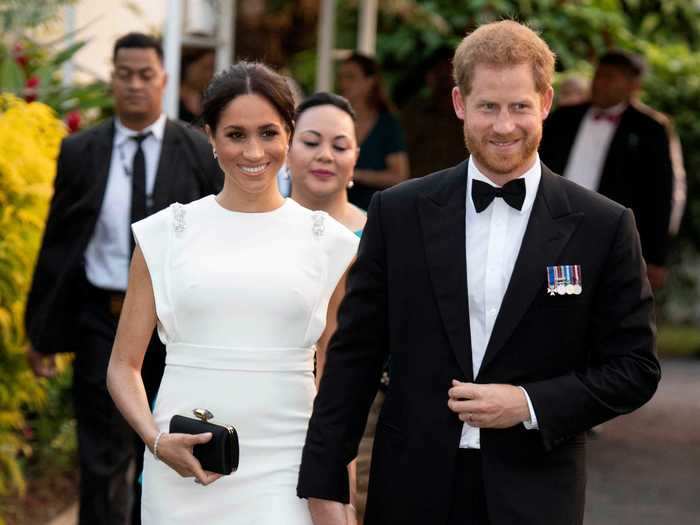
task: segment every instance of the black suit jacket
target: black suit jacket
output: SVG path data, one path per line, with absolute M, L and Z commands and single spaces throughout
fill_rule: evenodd
M 446 404 L 452 379 L 472 382 L 465 244 L 465 202 L 467 162 L 455 167 L 381 192 L 372 201 L 356 261 L 349 273 L 346 296 L 340 308 L 338 329 L 331 342 L 302 457 L 297 495 L 341 501 L 349 499 L 346 466 L 355 456 L 386 354 L 391 354 L 392 379 L 376 429 L 365 523 L 369 525 L 439 525 L 447 521 L 462 424 Z M 528 431 L 521 424 L 505 430 L 482 430 L 481 445 L 488 508 L 492 525 L 582 523 L 585 479 L 584 431 L 610 418 L 633 410 L 651 398 L 661 374 L 654 350 L 653 303 L 631 211 L 563 179 L 545 168 L 517 261 L 476 382 L 518 384 L 528 389 L 541 429 Z M 577 263 L 582 267 L 583 294 L 576 296 L 549 296 L 546 292 L 546 266 Z
M 623 114 L 612 139 L 604 162 L 598 192 L 633 210 L 639 232 L 643 253 L 647 262 L 664 266 L 669 246 L 669 226 L 672 204 L 673 174 L 668 135 L 664 125 L 636 107 L 631 103 Z M 564 172 L 583 118 L 590 107 L 590 103 L 557 109 L 545 121 L 540 153 L 542 159 L 551 169 L 560 174 Z
M 80 299 L 77 288 L 84 279 L 83 255 L 92 236 L 99 216 L 109 174 L 114 134 L 114 120 L 110 119 L 102 124 L 67 138 L 62 143 L 58 159 L 54 193 L 28 299 L 25 320 L 28 336 L 35 350 L 44 353 L 73 352 L 78 339 L 75 335 L 75 318 Z M 185 203 L 218 191 L 222 185 L 223 175 L 213 157 L 210 146 L 201 133 L 168 119 L 165 129 L 154 189 L 154 212 L 162 209 L 176 201 Z

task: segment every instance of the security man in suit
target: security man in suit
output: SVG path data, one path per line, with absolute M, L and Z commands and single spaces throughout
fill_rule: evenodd
M 640 237 L 644 257 L 647 263 L 648 276 L 653 288 L 662 288 L 666 277 L 666 263 L 672 226 L 673 208 L 678 199 L 674 197 L 674 170 L 667 126 L 647 108 L 634 100 L 641 86 L 646 64 L 639 55 L 620 50 L 611 50 L 601 57 L 592 81 L 590 102 L 561 108 L 553 112 L 545 122 L 540 152 L 542 160 L 554 171 L 586 188 L 600 193 L 633 210 Z M 675 185 L 684 184 L 684 177 L 680 178 Z
M 53 355 L 62 352 L 74 352 L 73 377 L 74 406 L 77 423 L 80 472 L 80 525 L 127 524 L 132 502 L 133 473 L 140 471 L 134 435 L 113 404 L 106 388 L 106 373 L 127 280 L 130 258 L 133 248 L 130 224 L 175 202 L 188 202 L 219 190 L 223 178 L 204 135 L 166 118 L 161 109 L 166 80 L 161 43 L 146 34 L 130 33 L 116 40 L 113 53 L 112 86 L 116 117 L 64 140 L 58 157 L 55 190 L 27 304 L 26 328 L 30 344 L 27 355 L 36 375 L 49 376 L 54 372 Z M 149 400 L 155 398 L 164 365 L 164 349 L 154 337 L 144 362 L 144 379 Z

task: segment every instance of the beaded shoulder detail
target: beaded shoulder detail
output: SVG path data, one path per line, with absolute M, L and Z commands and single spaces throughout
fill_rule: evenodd
M 312 231 L 314 238 L 319 239 L 324 234 L 325 230 L 325 217 L 326 213 L 321 211 L 314 211 L 311 216 L 312 222 Z
M 176 234 L 181 234 L 185 231 L 186 225 L 186 213 L 185 206 L 179 203 L 173 203 L 171 207 L 173 215 L 173 228 Z

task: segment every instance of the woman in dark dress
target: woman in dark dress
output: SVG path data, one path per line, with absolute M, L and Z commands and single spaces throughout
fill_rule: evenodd
M 354 53 L 340 64 L 338 82 L 340 93 L 349 100 L 356 114 L 356 126 L 360 152 L 354 175 L 354 184 L 348 193 L 350 202 L 366 210 L 374 192 L 390 187 L 409 178 L 409 163 L 402 131 L 398 121 L 392 113 L 392 106 L 383 89 L 379 66 L 374 59 L 358 53 Z

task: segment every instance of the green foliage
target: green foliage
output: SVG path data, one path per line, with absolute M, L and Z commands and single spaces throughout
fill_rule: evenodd
M 23 326 L 24 308 L 49 202 L 59 143 L 65 133 L 65 128 L 48 106 L 37 102 L 29 104 L 10 95 L 0 94 L 0 231 L 4 232 L 0 240 L 0 371 L 0 490 L 0 494 L 24 490 L 24 460 L 33 453 L 31 437 L 33 431 L 25 416 L 28 412 L 39 415 L 47 406 L 46 384 L 36 380 L 28 367 L 25 354 L 26 339 Z
M 700 52 L 692 51 L 682 44 L 658 45 L 646 42 L 642 47 L 648 59 L 653 71 L 645 85 L 645 101 L 650 105 L 672 116 L 683 145 L 687 175 L 689 198 L 682 233 L 683 241 L 691 243 L 696 249 L 700 244 L 700 180 L 700 121 L 698 117 L 700 113 Z
M 42 475 L 69 471 L 74 468 L 77 448 L 77 440 L 75 422 L 73 415 L 71 393 L 72 377 L 70 369 L 66 366 L 65 371 L 46 383 L 46 398 L 41 410 L 28 416 L 30 442 L 32 446 L 33 453 L 28 467 L 36 466 L 40 469 Z
M 688 357 L 693 355 L 697 355 L 700 351 L 700 329 L 694 326 L 661 324 L 658 329 L 657 340 L 658 351 L 663 357 Z
M 74 131 L 89 122 L 97 120 L 105 113 L 110 113 L 113 103 L 106 84 L 98 81 L 83 85 L 64 85 L 62 77 L 62 67 L 72 59 L 76 53 L 86 45 L 86 41 L 73 41 L 75 34 L 66 35 L 55 41 L 42 44 L 30 37 L 29 29 L 54 19 L 60 6 L 71 2 L 64 0 L 46 0 L 29 2 L 5 1 L 7 5 L 0 7 L 0 26 L 6 29 L 0 38 L 0 92 L 11 93 L 28 101 L 38 100 L 47 104 L 62 118 L 70 114 L 67 119 L 70 129 Z
M 0 32 L 5 33 L 15 31 L 19 28 L 27 28 L 36 27 L 46 23 L 55 18 L 60 8 L 67 4 L 75 3 L 75 0 L 0 0 Z

